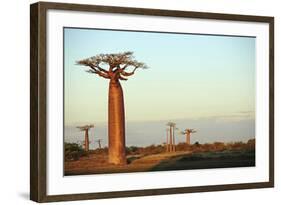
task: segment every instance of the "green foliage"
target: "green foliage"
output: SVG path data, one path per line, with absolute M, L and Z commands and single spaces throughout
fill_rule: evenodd
M 160 153 L 165 152 L 166 149 L 165 146 L 161 145 L 149 145 L 151 146 L 144 147 L 140 147 L 134 146 L 126 147 L 126 154 L 133 155 L 145 155 L 156 154 Z
M 194 145 L 199 146 L 200 146 L 200 144 L 197 140 L 194 144 Z
M 196 153 L 201 154 L 199 153 L 218 152 L 226 152 L 231 151 L 231 152 L 235 151 L 239 152 L 255 153 L 255 139 L 250 139 L 247 143 L 241 142 L 237 142 L 227 143 L 219 142 L 200 144 L 198 141 L 193 144 L 180 143 L 176 145 L 176 152 L 180 151 L 184 152 L 188 151 L 195 154 Z M 82 146 L 76 143 L 65 143 L 65 161 L 72 161 L 79 160 L 80 157 L 85 156 L 89 154 L 93 154 L 108 155 L 108 147 L 100 148 L 93 150 L 88 151 L 90 152 L 85 152 Z M 126 155 L 131 155 L 131 157 L 135 157 L 144 156 L 155 154 L 166 153 L 166 144 L 161 145 L 152 145 L 144 147 L 132 146 L 126 147 Z
M 140 148 L 136 146 L 129 146 L 131 147 L 126 147 L 126 154 L 139 154 L 140 153 L 139 150 Z
M 82 146 L 76 143 L 65 143 L 64 145 L 64 149 L 65 153 L 64 151 L 65 159 L 67 161 L 75 161 L 79 159 L 80 157 L 84 156 L 88 155 L 87 154 L 82 147 Z
M 191 151 L 192 146 L 188 144 L 184 143 L 180 143 L 176 145 L 176 151 Z
M 236 151 L 235 150 L 239 151 L 244 150 L 248 151 L 255 150 L 255 139 L 251 139 L 246 143 L 242 142 L 238 142 L 228 143 L 219 142 L 200 144 L 199 142 L 195 142 L 195 143 L 190 145 L 185 143 L 180 143 L 176 145 L 176 151 L 189 151 L 193 153 L 210 152 Z M 166 145 L 149 145 L 151 146 L 144 147 L 140 147 L 134 146 L 126 147 L 126 154 L 129 155 L 149 155 L 154 154 L 165 153 L 166 151 Z
M 102 148 L 98 148 L 94 150 L 89 151 L 89 153 L 98 154 L 108 154 L 108 147 L 104 147 Z

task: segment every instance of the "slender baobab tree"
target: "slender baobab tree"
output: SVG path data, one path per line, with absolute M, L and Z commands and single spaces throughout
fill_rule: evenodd
M 83 143 L 86 152 L 90 151 L 89 150 L 89 143 L 90 145 L 89 136 L 89 129 L 94 128 L 94 125 L 87 125 L 83 126 L 78 126 L 77 128 L 81 130 L 81 131 L 85 131 L 85 136 L 84 145 Z
M 99 139 L 95 141 L 98 143 L 99 147 L 100 150 L 101 148 L 101 141 L 103 140 Z
M 86 71 L 92 74 L 95 74 L 101 77 L 109 80 L 108 110 L 108 117 L 109 159 L 109 163 L 118 164 L 126 164 L 127 162 L 125 152 L 125 117 L 124 104 L 123 93 L 121 85 L 119 81 L 122 80 L 127 80 L 126 76 L 127 77 L 134 75 L 135 71 L 140 68 L 148 68 L 144 63 L 136 61 L 133 56 L 133 52 L 122 52 L 124 53 L 108 54 L 100 54 L 83 60 L 77 61 L 77 64 L 87 66 L 89 69 Z
M 169 152 L 169 128 L 167 128 L 166 131 L 166 152 Z
M 173 128 L 173 151 L 176 151 L 176 147 L 175 136 L 175 130 L 179 130 L 177 129 L 179 128 L 175 127 L 176 123 Z
M 180 133 L 186 136 L 186 144 L 190 145 L 190 141 L 191 133 L 195 133 L 198 132 L 194 129 L 190 129 L 188 128 L 186 129 Z
M 174 130 L 176 125 L 177 124 L 173 122 L 169 122 L 166 124 L 169 128 L 169 134 L 170 132 L 169 139 L 169 150 L 168 150 L 169 152 L 174 151 L 175 151 L 175 143 Z

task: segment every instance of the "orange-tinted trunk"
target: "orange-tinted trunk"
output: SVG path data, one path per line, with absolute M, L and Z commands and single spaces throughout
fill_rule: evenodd
M 186 133 L 186 144 L 190 145 L 190 133 Z
M 169 150 L 171 152 L 173 148 L 172 149 L 173 145 L 172 132 L 172 128 L 170 125 L 170 137 Z
M 88 130 L 89 129 L 85 130 L 85 151 L 88 152 L 89 150 L 89 141 Z
M 166 130 L 166 152 L 170 151 L 169 150 L 169 138 L 168 140 L 169 134 L 169 130 Z
M 174 127 L 172 128 L 173 130 L 173 151 L 176 151 L 176 148 L 175 145 L 176 147 L 175 142 L 175 138 L 174 131 Z
M 125 145 L 125 117 L 124 106 L 123 93 L 121 85 L 118 80 L 110 80 L 109 90 L 108 117 L 108 121 L 109 149 L 109 163 L 118 164 L 126 164 Z

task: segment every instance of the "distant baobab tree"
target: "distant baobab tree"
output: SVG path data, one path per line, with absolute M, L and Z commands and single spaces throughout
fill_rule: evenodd
M 88 134 L 89 129 L 90 129 L 94 127 L 94 125 L 87 125 L 83 126 L 78 126 L 77 128 L 81 130 L 81 131 L 85 131 L 85 136 L 84 147 L 86 152 L 90 151 L 89 150 L 89 143 L 90 145 L 89 138 L 89 132 Z
M 122 52 L 124 53 L 108 54 L 100 54 L 83 60 L 77 61 L 77 65 L 83 65 L 89 67 L 88 72 L 109 80 L 108 110 L 108 116 L 109 158 L 109 163 L 118 164 L 126 164 L 127 162 L 125 152 L 125 115 L 124 106 L 123 93 L 121 85 L 119 81 L 122 80 L 127 80 L 126 76 L 127 77 L 134 75 L 135 71 L 140 68 L 148 68 L 145 64 L 134 59 L 133 52 Z M 127 70 L 129 69 L 133 69 L 129 72 Z
M 99 147 L 100 150 L 101 148 L 101 141 L 103 140 L 99 139 L 95 141 L 98 143 Z
M 175 141 L 174 130 L 176 125 L 177 124 L 173 122 L 169 122 L 166 124 L 169 128 L 169 133 L 170 131 L 169 140 L 169 144 L 168 148 L 169 146 L 168 150 L 169 152 L 174 151 L 175 151 Z
M 191 133 L 195 133 L 198 132 L 194 129 L 187 129 L 189 128 L 186 129 L 180 133 L 186 136 L 186 144 L 190 145 L 190 141 Z
M 169 152 L 169 145 L 170 147 L 169 142 L 169 128 L 167 128 L 166 131 L 166 152 Z

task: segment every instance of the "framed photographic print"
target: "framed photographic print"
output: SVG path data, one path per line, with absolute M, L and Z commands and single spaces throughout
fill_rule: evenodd
M 30 180 L 30 196 L 33 201 L 44 202 L 184 193 L 274 187 L 274 17 L 164 10 L 39 2 L 31 5 L 30 32 L 31 92 Z

